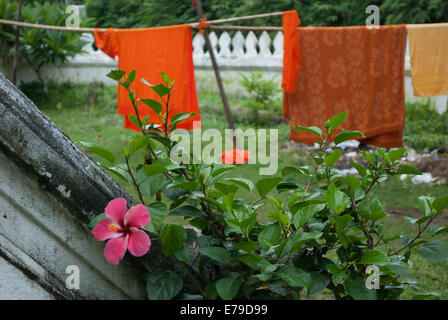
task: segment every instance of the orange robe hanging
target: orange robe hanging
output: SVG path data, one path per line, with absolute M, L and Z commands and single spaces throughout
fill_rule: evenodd
M 192 55 L 192 33 L 190 25 L 180 25 L 176 26 L 138 29 L 108 29 L 102 34 L 97 28 L 94 33 L 97 47 L 113 58 L 119 56 L 118 69 L 128 72 L 136 70 L 136 78 L 130 88 L 135 91 L 138 98 L 153 99 L 164 104 L 151 88 L 139 80 L 143 78 L 152 84 L 164 83 L 159 72 L 163 72 L 175 82 L 174 87 L 176 91 L 171 97 L 170 105 L 174 103 L 174 107 L 170 112 L 170 116 L 180 112 L 193 112 L 198 114 L 181 122 L 177 127 L 192 130 L 194 121 L 200 121 L 199 109 L 195 84 L 193 60 Z M 131 114 L 135 114 L 134 108 L 128 98 L 128 91 L 119 84 L 118 93 L 117 112 L 125 117 L 125 128 L 140 131 L 127 117 Z M 138 104 L 138 109 L 141 119 L 150 114 L 150 122 L 161 123 L 154 111 L 142 103 Z
M 283 12 L 282 19 L 284 42 L 283 68 L 282 79 L 282 88 L 286 91 L 291 93 L 295 91 L 295 86 L 297 78 L 297 73 L 300 67 L 300 59 L 298 35 L 298 27 L 300 24 L 300 20 L 297 11 L 293 10 Z
M 369 29 L 365 27 L 313 27 L 299 28 L 301 69 L 299 70 L 294 93 L 283 92 L 283 116 L 290 121 L 291 129 L 296 125 L 322 127 L 325 121 L 338 113 L 348 111 L 348 117 L 342 125 L 344 129 L 360 131 L 367 137 L 360 142 L 388 148 L 403 146 L 402 135 L 405 118 L 404 71 L 406 39 L 406 25 L 397 26 L 382 26 L 377 29 Z M 315 143 L 319 139 L 311 133 L 291 130 L 290 139 L 304 143 Z

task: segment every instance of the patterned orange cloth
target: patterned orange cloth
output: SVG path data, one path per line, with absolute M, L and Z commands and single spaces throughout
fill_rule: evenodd
M 150 88 L 139 80 L 143 78 L 152 84 L 164 83 L 159 72 L 163 72 L 175 81 L 174 87 L 176 91 L 171 98 L 170 104 L 174 103 L 174 108 L 170 111 L 170 115 L 182 112 L 194 112 L 198 115 L 181 122 L 177 127 L 192 130 L 194 121 L 200 121 L 199 109 L 195 84 L 193 60 L 192 55 L 192 33 L 190 25 L 179 25 L 177 26 L 137 29 L 108 29 L 103 33 L 96 29 L 94 33 L 97 47 L 113 58 L 119 56 L 118 68 L 127 72 L 136 69 L 136 79 L 131 86 L 132 90 L 136 92 L 137 97 L 153 99 L 160 102 L 159 96 Z M 131 114 L 135 114 L 126 89 L 119 85 L 118 92 L 117 112 L 125 117 L 125 128 L 140 131 L 127 117 Z M 138 111 L 142 118 L 150 114 L 150 121 L 161 124 L 159 119 L 153 110 L 139 102 Z
M 300 24 L 300 20 L 297 11 L 293 10 L 283 12 L 282 19 L 284 42 L 283 65 L 282 84 L 282 88 L 286 91 L 291 93 L 295 91 L 295 87 L 297 78 L 297 73 L 300 67 L 300 60 L 298 36 L 298 27 Z
M 406 39 L 406 25 L 396 26 L 382 26 L 377 29 L 362 27 L 315 27 L 299 28 L 301 68 L 298 73 L 295 93 L 284 92 L 283 101 L 283 116 L 290 121 L 291 128 L 297 125 L 322 127 L 323 123 L 337 113 L 348 111 L 348 117 L 342 126 L 344 129 L 360 131 L 367 137 L 360 142 L 388 148 L 403 146 L 402 133 L 405 119 L 404 70 Z M 304 143 L 314 143 L 318 138 L 310 133 L 291 130 L 290 139 Z

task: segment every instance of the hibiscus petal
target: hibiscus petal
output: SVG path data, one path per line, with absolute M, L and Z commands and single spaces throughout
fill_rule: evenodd
M 126 199 L 122 198 L 117 198 L 110 201 L 105 209 L 106 216 L 116 223 L 121 227 L 124 227 L 124 219 L 127 209 L 127 203 Z
M 133 255 L 137 257 L 138 257 L 142 256 L 148 252 L 151 244 L 150 238 L 149 237 L 144 231 L 137 229 L 132 228 L 129 236 L 128 247 L 129 252 Z
M 128 227 L 143 227 L 150 223 L 151 219 L 149 213 L 147 209 L 144 205 L 140 204 L 138 204 L 130 209 L 126 214 L 124 221 L 125 226 Z
M 119 263 L 123 258 L 125 254 L 127 248 L 128 242 L 128 235 L 124 235 L 124 236 L 112 239 L 107 242 L 104 251 L 104 255 L 107 261 L 110 263 L 115 265 Z
M 97 240 L 102 241 L 114 238 L 116 238 L 122 235 L 122 233 L 115 232 L 113 231 L 114 227 L 118 229 L 119 228 L 110 221 L 111 220 L 105 219 L 101 219 L 99 223 L 97 225 L 92 231 L 93 236 L 97 239 Z

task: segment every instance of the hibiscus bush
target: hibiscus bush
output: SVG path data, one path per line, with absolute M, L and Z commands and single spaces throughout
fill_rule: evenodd
M 384 229 L 383 223 L 388 217 L 380 199 L 371 195 L 372 190 L 391 176 L 403 174 L 418 175 L 418 170 L 399 161 L 406 151 L 403 147 L 389 151 L 379 148 L 372 152 L 363 151 L 366 166 L 353 162 L 358 174 L 342 176 L 333 168 L 342 154 L 336 146 L 346 140 L 364 136 L 359 131 L 339 130 L 348 113 L 337 114 L 326 122 L 322 128 L 295 126 L 295 130 L 306 131 L 319 137 L 320 151 L 312 158 L 313 166 L 282 168 L 281 177 L 273 176 L 262 177 L 255 183 L 247 179 L 227 176 L 237 165 L 217 163 L 176 163 L 169 157 L 177 143 L 169 139 L 179 123 L 189 118 L 191 113 L 181 113 L 168 117 L 172 106 L 169 101 L 174 91 L 174 81 L 161 72 L 163 83 L 152 85 L 142 80 L 156 92 L 161 101 L 137 97 L 130 87 L 136 76 L 134 72 L 115 70 L 108 75 L 127 90 L 136 114 L 128 117 L 141 131 L 123 152 L 124 164 L 117 163 L 115 155 L 97 145 L 84 142 L 84 146 L 104 158 L 103 168 L 132 187 L 140 203 L 128 210 L 124 199 L 113 199 L 103 213 L 92 221 L 93 235 L 100 241 L 106 240 L 105 257 L 111 263 L 118 264 L 127 251 L 136 256 L 144 255 L 150 248 L 151 241 L 160 241 L 162 253 L 168 257 L 174 257 L 177 264 L 170 270 L 154 270 L 146 275 L 149 299 L 179 299 L 184 297 L 199 299 L 299 299 L 301 294 L 314 294 L 328 287 L 336 299 L 398 299 L 406 286 L 414 288 L 416 298 L 434 297 L 420 290 L 417 282 L 412 280 L 412 255 L 418 254 L 430 261 L 438 262 L 448 258 L 448 248 L 437 236 L 448 233 L 448 227 L 431 225 L 448 204 L 448 197 L 435 198 L 424 196 L 416 197 L 416 203 L 424 215 L 420 218 L 408 217 L 408 222 L 417 226 L 417 234 L 399 235 Z M 140 103 L 155 111 L 163 125 L 157 125 L 148 117 L 140 117 L 137 107 Z M 257 196 L 254 202 L 246 202 L 239 197 L 239 188 L 245 189 Z M 268 219 L 259 219 L 259 211 L 262 206 L 269 207 Z M 172 217 L 184 218 L 184 225 L 173 223 Z

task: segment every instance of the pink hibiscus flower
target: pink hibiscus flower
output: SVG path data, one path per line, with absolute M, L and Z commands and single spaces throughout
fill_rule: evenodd
M 151 244 L 148 234 L 138 228 L 146 226 L 151 221 L 149 213 L 146 207 L 141 204 L 135 206 L 127 210 L 127 201 L 123 198 L 116 198 L 109 202 L 105 210 L 105 214 L 108 219 L 102 219 L 92 231 L 95 238 L 100 241 L 109 240 L 106 244 L 104 251 L 104 255 L 107 261 L 115 265 L 119 263 L 124 256 L 127 248 L 132 255 L 139 257 L 142 256 L 148 252 Z

